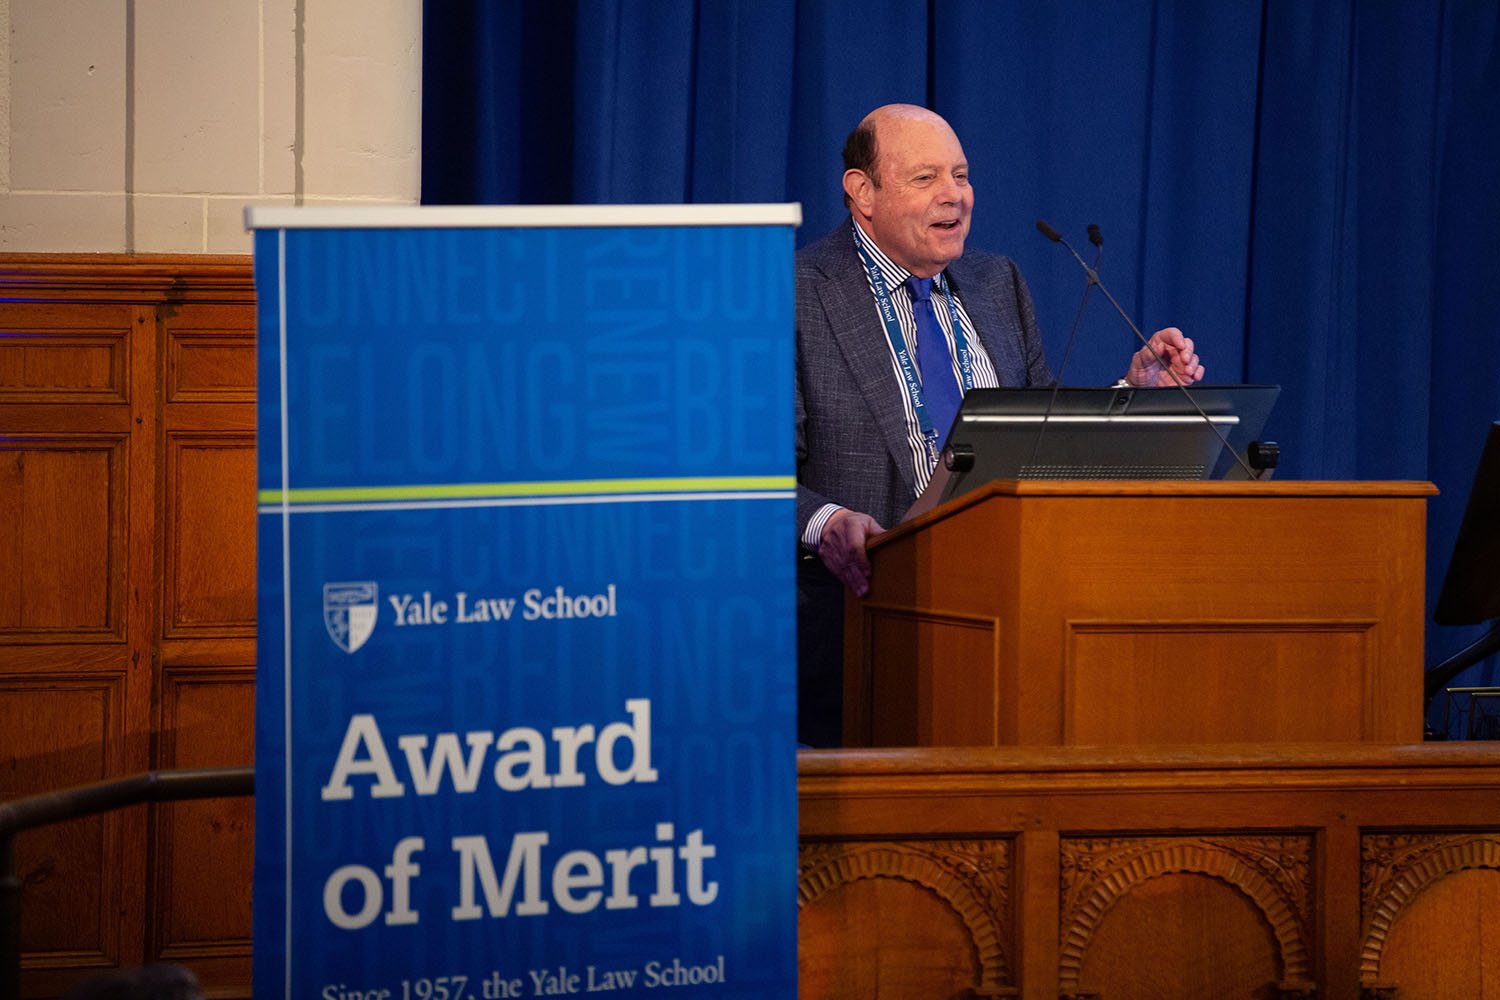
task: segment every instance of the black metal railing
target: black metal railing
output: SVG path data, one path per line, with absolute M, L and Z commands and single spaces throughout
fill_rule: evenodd
M 254 794 L 254 766 L 153 771 L 129 777 L 0 802 L 0 1000 L 20 1000 L 21 917 L 21 882 L 15 871 L 14 839 L 18 832 L 143 803 L 250 796 Z

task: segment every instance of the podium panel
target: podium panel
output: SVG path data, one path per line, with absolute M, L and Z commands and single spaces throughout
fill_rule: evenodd
M 1457 997 L 1496 1000 L 1493 917 L 1500 894 L 1500 753 L 1480 742 L 1384 747 L 1359 744 L 1262 743 L 1202 746 L 945 748 L 809 751 L 799 753 L 799 996 L 805 1000 L 905 1000 L 910 997 L 1117 998 L 1291 998 Z
M 879 537 L 871 544 L 872 588 L 864 600 L 849 598 L 846 616 L 846 739 L 850 745 L 1124 745 L 1234 742 L 1415 742 L 1420 740 L 1426 498 L 1436 492 L 1429 483 L 1261 482 L 1009 482 L 991 483 Z

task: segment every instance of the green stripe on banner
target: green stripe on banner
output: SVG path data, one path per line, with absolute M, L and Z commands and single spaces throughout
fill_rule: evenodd
M 795 488 L 795 476 L 743 476 L 739 477 L 678 477 L 540 482 L 434 484 L 370 487 L 272 489 L 258 491 L 258 502 L 262 504 L 292 503 L 373 502 L 400 500 L 442 500 L 511 497 L 542 497 L 620 494 L 747 491 L 754 490 L 787 490 Z

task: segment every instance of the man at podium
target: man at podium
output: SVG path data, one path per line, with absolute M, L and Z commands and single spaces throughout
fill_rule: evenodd
M 889 104 L 870 113 L 849 136 L 844 149 L 843 191 L 850 218 L 824 238 L 798 252 L 796 260 L 796 445 L 798 472 L 799 741 L 812 746 L 840 745 L 843 589 L 867 593 L 870 575 L 866 541 L 897 521 L 926 486 L 963 392 L 970 388 L 1044 386 L 1051 383 L 1028 290 L 1011 259 L 964 247 L 974 201 L 966 160 L 958 138 L 944 119 L 921 106 Z M 1196 382 L 1204 376 L 1192 342 L 1174 327 L 1158 331 L 1131 359 L 1124 381 L 1135 386 Z

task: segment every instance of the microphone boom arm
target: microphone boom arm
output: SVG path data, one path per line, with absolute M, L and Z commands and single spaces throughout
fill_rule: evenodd
M 1100 280 L 1096 270 L 1088 265 L 1072 246 L 1061 235 L 1058 231 L 1044 221 L 1038 220 L 1037 229 L 1050 240 L 1065 247 L 1087 274 L 1090 287 L 1097 287 L 1137 337 L 1151 356 L 1161 367 L 1183 393 L 1198 414 L 1205 421 L 1249 478 L 1256 481 L 1261 478 L 1230 445 L 1226 436 L 1200 406 L 1187 387 L 1177 376 L 1152 346 L 1149 340 Z

